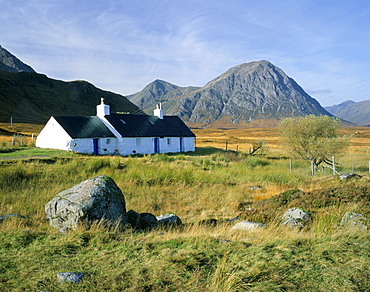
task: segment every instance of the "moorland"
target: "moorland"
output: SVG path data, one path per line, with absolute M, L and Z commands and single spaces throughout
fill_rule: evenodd
M 21 124 L 9 125 L 1 124 L 0 151 L 0 214 L 19 214 L 26 218 L 12 217 L 0 222 L 0 291 L 7 291 L 369 291 L 370 283 L 369 259 L 370 255 L 369 231 L 340 227 L 341 219 L 346 212 L 352 211 L 370 218 L 369 192 L 370 128 L 341 128 L 341 133 L 355 134 L 347 151 L 335 158 L 341 164 L 340 173 L 354 172 L 360 176 L 349 180 L 341 180 L 328 169 L 318 172 L 312 177 L 308 162 L 293 158 L 280 139 L 276 128 L 251 129 L 195 129 L 197 150 L 193 153 L 142 155 L 127 157 L 99 157 L 53 150 L 37 149 L 32 146 L 31 134 L 40 132 L 40 126 Z M 184 224 L 181 228 L 160 229 L 144 232 L 129 230 L 120 231 L 97 223 L 88 229 L 82 228 L 64 234 L 50 227 L 45 219 L 44 205 L 59 192 L 89 178 L 103 174 L 112 177 L 124 194 L 127 208 L 156 215 L 171 213 L 178 215 Z M 281 215 L 290 207 L 302 208 L 311 214 L 312 219 L 302 230 L 281 227 Z M 267 224 L 266 228 L 245 232 L 230 229 L 236 223 L 229 220 L 237 217 L 237 221 L 245 220 Z M 57 283 L 57 272 L 81 272 L 86 275 L 81 283 Z M 248 155 L 251 142 L 264 138 L 269 148 L 262 154 Z M 23 135 L 11 145 L 14 130 Z M 290 158 L 293 166 L 290 171 Z

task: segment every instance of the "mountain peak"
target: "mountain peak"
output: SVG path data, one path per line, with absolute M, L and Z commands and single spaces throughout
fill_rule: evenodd
M 249 124 L 254 120 L 273 119 L 277 121 L 284 117 L 311 115 L 330 115 L 315 99 L 310 96 L 292 79 L 285 74 L 282 70 L 266 60 L 261 60 L 248 63 L 244 63 L 233 67 L 209 82 L 203 88 L 195 88 L 185 94 L 176 94 L 175 89 L 165 94 L 170 97 L 168 102 L 164 104 L 167 113 L 179 116 L 189 123 L 205 126 L 227 126 L 232 127 Z M 132 101 L 144 109 L 150 108 L 146 102 L 150 99 L 149 95 L 144 93 L 144 90 L 131 98 Z
M 35 73 L 34 69 L 21 61 L 0 45 L 0 69 L 1 71 L 14 72 L 31 72 Z

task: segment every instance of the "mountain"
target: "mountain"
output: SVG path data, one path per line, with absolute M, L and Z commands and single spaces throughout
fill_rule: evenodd
M 368 126 L 370 125 L 370 100 L 367 100 L 359 102 L 349 101 L 341 102 L 341 104 L 328 107 L 325 107 L 326 110 L 332 114 L 342 119 L 359 125 Z
M 34 69 L 24 63 L 17 58 L 5 49 L 0 46 L 0 71 L 15 72 L 33 72 L 35 73 Z
M 153 100 L 169 99 L 162 104 L 166 114 L 178 115 L 187 123 L 194 126 L 223 127 L 235 127 L 255 125 L 260 124 L 276 125 L 277 121 L 283 117 L 298 116 L 303 116 L 311 114 L 332 116 L 314 99 L 305 92 L 294 80 L 290 78 L 279 68 L 267 61 L 263 60 L 243 64 L 233 67 L 209 82 L 203 88 L 186 88 L 191 91 L 186 93 L 174 85 L 166 83 L 168 90 L 164 96 L 160 91 L 151 90 L 152 97 L 147 96 L 143 91 L 129 96 L 130 100 L 140 104 L 144 110 L 149 110 L 153 104 Z M 146 87 L 155 88 L 159 81 L 155 81 Z M 174 90 L 180 90 L 181 94 L 176 94 Z
M 151 83 L 146 86 L 143 90 L 135 94 L 130 95 L 126 96 L 128 99 L 142 109 L 151 109 L 155 107 L 158 99 L 158 101 L 166 101 L 194 91 L 201 87 L 191 87 L 193 86 L 185 87 L 181 87 L 177 86 L 165 81 L 157 79 Z
M 85 81 L 78 81 L 66 82 L 49 78 L 45 75 L 36 73 L 33 69 L 19 60 L 4 49 L 0 47 L 0 122 L 9 122 L 12 116 L 14 123 L 24 122 L 25 123 L 36 123 L 43 124 L 53 115 L 66 115 L 70 116 L 89 115 L 96 115 L 96 107 L 100 102 L 101 98 L 105 98 L 105 103 L 110 105 L 112 112 L 125 112 L 143 114 L 136 105 L 131 102 L 124 96 L 107 91 L 102 90 Z

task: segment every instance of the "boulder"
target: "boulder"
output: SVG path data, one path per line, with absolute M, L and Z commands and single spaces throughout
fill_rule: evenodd
M 166 226 L 181 226 L 182 224 L 182 222 L 180 218 L 176 215 L 171 213 L 166 213 L 168 214 L 161 215 L 156 217 L 157 220 L 159 225 Z
M 282 219 L 285 221 L 289 219 L 294 219 L 299 222 L 303 223 L 309 221 L 311 218 L 309 214 L 301 209 L 297 208 L 290 208 L 283 214 Z
M 254 230 L 266 227 L 266 225 L 262 223 L 258 223 L 247 221 L 241 221 L 232 227 L 233 230 L 243 230 L 245 231 Z
M 111 178 L 105 175 L 101 175 L 84 181 L 74 186 L 59 193 L 49 202 L 45 206 L 46 218 L 51 226 L 57 228 L 63 233 L 70 229 L 74 230 L 80 223 L 86 223 L 89 225 L 95 221 L 104 220 L 104 222 L 125 225 L 127 224 L 125 199 L 122 192 Z
M 140 213 L 140 214 L 133 210 L 130 210 L 126 213 L 127 215 L 128 224 L 134 229 L 139 231 L 144 230 L 150 230 L 156 227 L 158 223 L 157 219 L 156 218 L 153 214 L 149 213 Z
M 366 218 L 361 214 L 352 212 L 347 212 L 347 214 L 346 212 L 342 218 L 340 226 L 341 225 L 342 227 L 351 228 L 363 230 L 367 230 L 367 222 L 370 220 Z

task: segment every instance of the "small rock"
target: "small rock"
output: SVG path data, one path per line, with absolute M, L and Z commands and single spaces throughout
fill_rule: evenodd
M 260 186 L 254 186 L 249 189 L 251 190 L 257 190 L 263 188 Z
M 62 283 L 63 282 L 68 282 L 77 283 L 81 282 L 84 276 L 84 274 L 82 273 L 64 272 L 62 272 L 57 274 L 58 280 L 58 282 Z
M 282 217 L 283 220 L 294 219 L 299 222 L 306 222 L 310 220 L 311 218 L 309 214 L 301 209 L 297 208 L 291 208 L 287 210 Z
M 241 221 L 232 227 L 233 230 L 242 230 L 246 231 L 258 229 L 266 227 L 266 225 L 262 223 L 258 223 L 247 221 Z
M 367 227 L 366 222 L 370 221 L 361 214 L 352 212 L 348 212 L 346 213 L 345 213 L 341 221 L 341 225 L 342 227 L 353 228 L 357 228 L 361 230 L 367 230 Z
M 346 173 L 342 174 L 338 177 L 342 180 L 350 179 L 356 177 L 361 177 L 361 176 L 354 173 Z
M 5 214 L 7 215 L 0 216 L 0 223 L 2 223 L 2 221 L 10 217 L 15 217 L 19 218 L 26 219 L 26 217 L 21 215 L 15 214 Z
M 126 213 L 128 222 L 130 224 L 133 229 L 141 231 L 142 230 L 149 230 L 155 228 L 158 224 L 158 222 L 156 218 L 153 214 L 149 213 L 140 213 L 140 214 L 133 210 L 130 210 Z
M 182 222 L 180 218 L 176 215 L 171 213 L 166 213 L 168 214 L 161 215 L 156 217 L 157 220 L 159 225 L 172 225 L 181 226 L 182 224 Z

